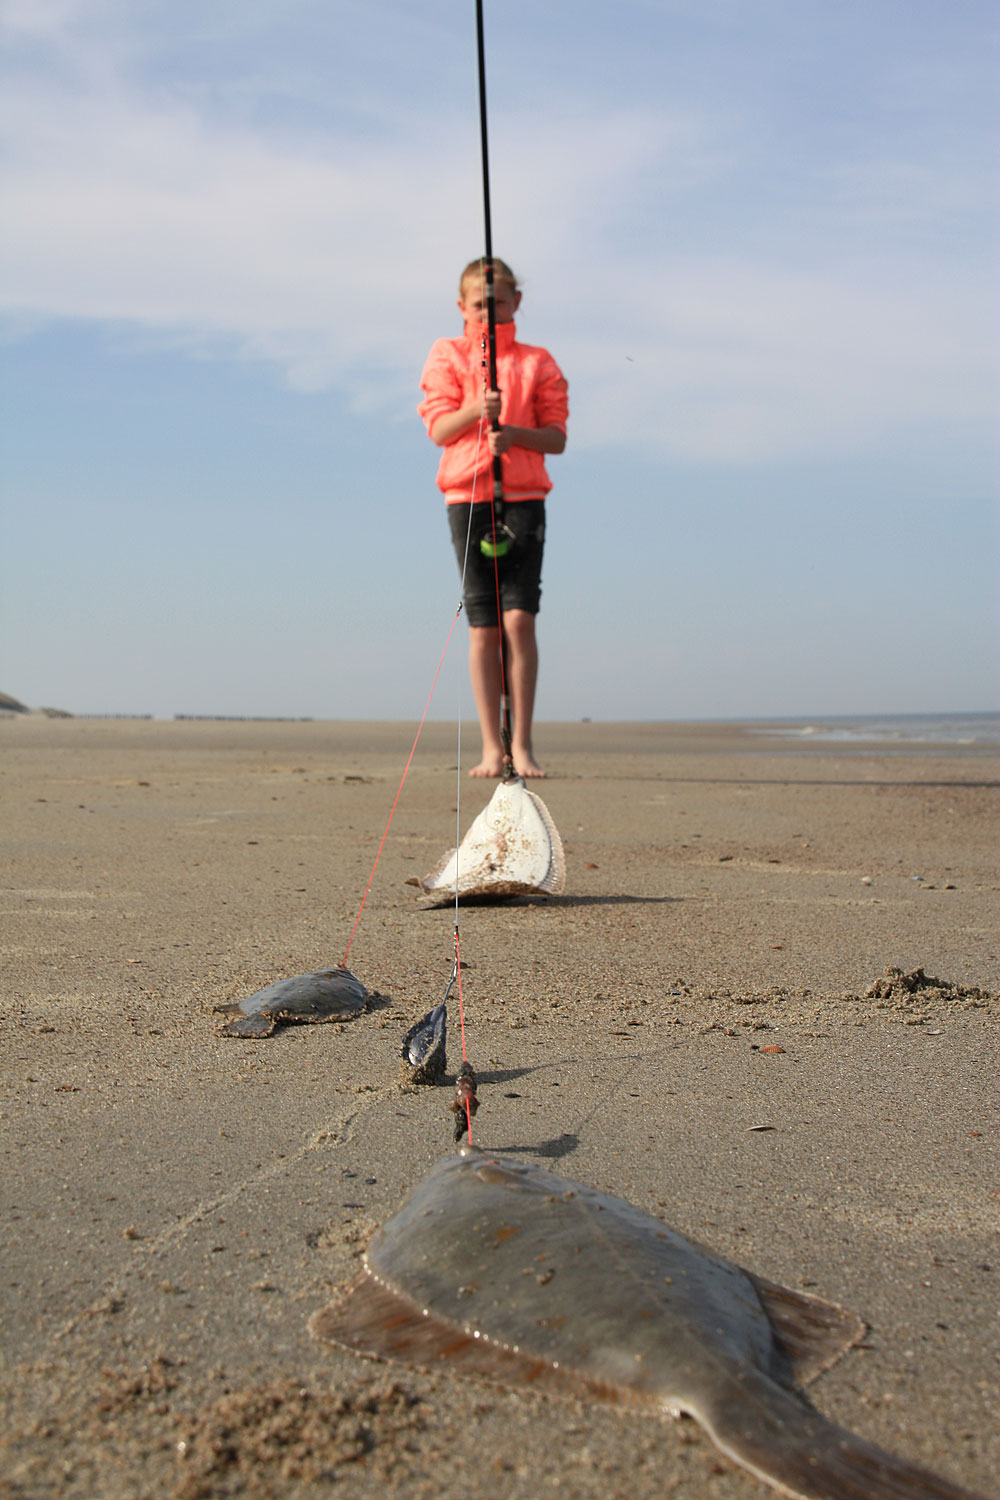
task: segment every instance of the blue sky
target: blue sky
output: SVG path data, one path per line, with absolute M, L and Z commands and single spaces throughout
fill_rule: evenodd
M 996 709 L 998 681 L 996 375 L 995 4 L 960 0 L 615 0 L 614 5 L 485 0 L 494 244 L 524 279 L 519 334 L 554 350 L 571 382 L 570 446 L 554 461 L 542 614 L 539 718 L 649 719 Z M 482 248 L 474 3 L 460 0 L 7 0 L 1 7 L 3 175 L 4 565 L 0 688 L 31 704 L 90 711 L 276 714 L 414 719 L 422 708 L 459 598 L 432 448 L 415 413 L 419 372 L 433 337 L 458 331 L 456 271 Z M 432 716 L 472 715 L 461 634 L 456 634 Z

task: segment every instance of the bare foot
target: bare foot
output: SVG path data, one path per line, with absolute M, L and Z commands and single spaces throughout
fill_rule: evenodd
M 514 755 L 514 763 L 517 774 L 525 779 L 541 779 L 546 777 L 547 773 L 536 762 L 531 752 L 519 752 L 515 750 Z
M 495 757 L 491 755 L 485 755 L 480 763 L 471 769 L 469 773 L 470 777 L 496 779 L 500 778 L 503 772 L 503 760 L 502 753 L 498 753 Z

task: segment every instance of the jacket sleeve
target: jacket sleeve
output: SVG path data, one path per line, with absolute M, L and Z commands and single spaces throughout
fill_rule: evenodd
M 452 357 L 451 340 L 441 339 L 432 346 L 419 383 L 426 396 L 417 409 L 430 436 L 434 424 L 440 416 L 459 410 L 464 403 L 464 392 L 459 372 Z
M 547 356 L 540 366 L 536 378 L 533 403 L 536 427 L 555 427 L 565 434 L 568 420 L 568 383 L 552 356 Z

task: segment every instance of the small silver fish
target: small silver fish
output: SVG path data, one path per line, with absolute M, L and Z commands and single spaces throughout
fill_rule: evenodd
M 864 1336 L 863 1321 L 830 1303 L 766 1282 L 694 1244 L 629 1204 L 525 1163 L 495 1158 L 470 1147 L 438 1163 L 368 1245 L 365 1273 L 340 1300 L 312 1317 L 311 1334 L 360 1352 L 426 1366 L 445 1360 L 451 1369 L 498 1382 L 694 1417 L 726 1455 L 778 1491 L 805 1500 L 978 1500 L 969 1492 L 827 1421 L 794 1386 L 819 1375 Z
M 408 1030 L 403 1040 L 401 1052 L 402 1060 L 401 1072 L 404 1083 L 435 1083 L 444 1075 L 446 1064 L 446 1035 L 447 1011 L 445 998 Z

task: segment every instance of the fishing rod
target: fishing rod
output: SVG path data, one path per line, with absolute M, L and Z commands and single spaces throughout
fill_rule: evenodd
M 490 194 L 483 0 L 476 0 L 478 73 L 485 251 L 483 278 L 487 317 L 487 361 L 489 389 L 497 392 L 496 319 Z M 492 460 L 493 495 L 491 533 L 480 540 L 480 549 L 483 555 L 493 559 L 496 571 L 499 561 L 510 551 L 511 535 L 504 523 L 503 467 L 501 455 L 495 454 Z M 500 607 L 499 582 L 497 577 L 497 618 L 501 671 L 501 737 L 504 749 L 504 778 L 509 778 L 513 769 L 509 698 L 507 689 L 502 616 Z M 500 421 L 498 415 L 491 420 L 492 431 L 500 431 Z
M 486 89 L 484 24 L 482 0 L 476 0 L 479 99 L 485 246 L 484 283 L 487 317 L 487 350 L 489 389 L 497 392 L 496 319 L 491 215 Z M 496 557 L 505 556 L 510 543 L 498 536 L 503 515 L 503 490 L 502 461 L 500 455 L 495 455 L 492 462 L 494 531 L 498 534 L 494 540 L 485 539 L 481 545 L 485 555 Z M 491 424 L 493 431 L 500 431 L 499 417 L 493 417 Z

